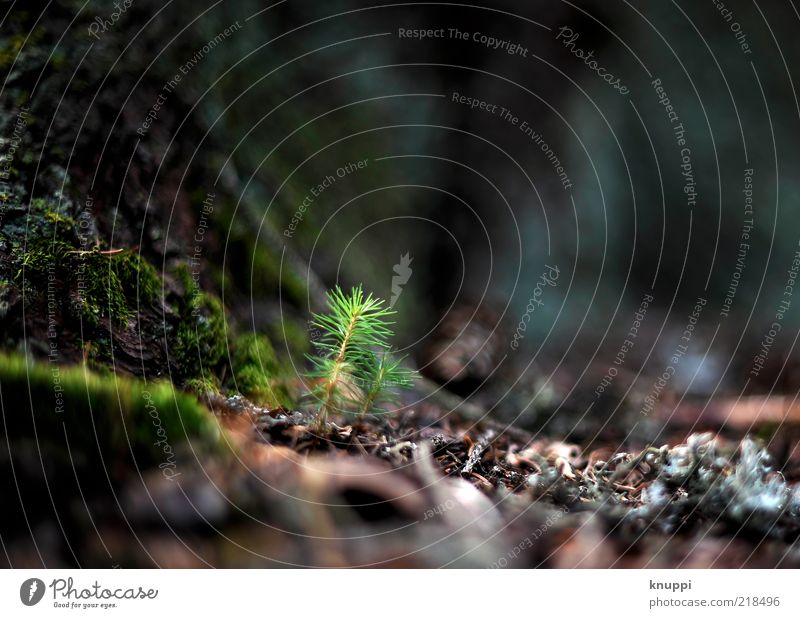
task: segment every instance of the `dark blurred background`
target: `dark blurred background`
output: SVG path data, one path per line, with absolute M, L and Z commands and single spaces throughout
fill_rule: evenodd
M 215 86 L 202 103 L 215 124 L 211 135 L 229 148 L 242 176 L 254 175 L 244 199 L 281 231 L 313 185 L 350 160 L 369 159 L 368 172 L 347 175 L 312 204 L 291 242 L 328 284 L 364 281 L 375 292 L 389 297 L 394 265 L 408 252 L 413 272 L 398 301 L 403 341 L 423 364 L 429 334 L 454 306 L 481 306 L 506 324 L 497 355 L 518 374 L 532 360 L 546 372 L 560 365 L 592 391 L 598 380 L 588 366 L 604 368 L 615 358 L 646 294 L 654 297 L 623 369 L 660 375 L 673 352 L 699 297 L 707 301 L 672 385 L 696 394 L 736 391 L 746 384 L 753 360 L 775 316 L 798 244 L 796 219 L 798 106 L 794 83 L 797 49 L 791 42 L 798 17 L 791 3 L 705 3 L 583 2 L 494 2 L 489 6 L 433 4 L 375 8 L 363 3 L 287 2 L 261 13 L 213 59 L 222 80 L 206 69 L 202 78 Z M 797 324 L 796 306 L 785 313 L 783 328 L 767 359 L 772 370 L 751 378 L 747 388 L 792 388 L 791 376 L 780 368 L 792 352 Z M 507 346 L 547 264 L 558 266 L 562 275 L 537 305 L 518 352 Z M 623 95 L 576 54 L 589 53 L 628 90 Z M 443 38 L 400 38 L 398 29 L 442 29 Z M 239 3 L 208 12 L 225 22 L 249 12 Z M 453 92 L 497 106 L 494 113 L 452 101 Z M 482 35 L 525 48 L 525 55 L 485 46 Z M 745 169 L 752 169 L 752 215 L 745 210 Z M 678 120 L 671 120 L 653 83 L 658 78 Z M 562 26 L 578 36 L 568 48 L 559 33 Z M 678 145 L 675 126 L 684 127 L 686 145 Z M 450 36 L 453 28 L 469 34 L 467 40 Z M 500 107 L 519 119 L 516 124 L 501 115 Z

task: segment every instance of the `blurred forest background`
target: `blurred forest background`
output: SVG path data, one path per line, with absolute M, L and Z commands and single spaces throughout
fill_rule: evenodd
M 19 191 L 40 199 L 60 190 L 79 207 L 90 194 L 103 240 L 116 247 L 137 247 L 158 266 L 188 259 L 206 194 L 218 189 L 200 257 L 202 285 L 222 295 L 235 317 L 259 331 L 271 329 L 277 315 L 309 305 L 301 289 L 283 280 L 285 305 L 278 306 L 281 243 L 308 261 L 326 284 L 360 282 L 388 299 L 394 266 L 406 252 L 413 257 L 413 273 L 398 304 L 402 340 L 419 360 L 427 337 L 448 309 L 463 303 L 484 304 L 515 327 L 547 262 L 565 273 L 531 322 L 524 344 L 545 364 L 585 365 L 586 353 L 611 359 L 645 293 L 652 291 L 655 299 L 631 365 L 664 364 L 659 352 L 646 354 L 664 326 L 682 327 L 698 296 L 709 299 L 696 351 L 709 351 L 702 370 L 688 369 L 682 380 L 696 390 L 737 389 L 777 305 L 798 242 L 795 237 L 797 100 L 792 77 L 794 47 L 782 45 L 794 24 L 791 4 L 731 6 L 751 53 L 744 52 L 728 21 L 711 2 L 685 7 L 673 4 L 533 3 L 519 16 L 511 2 L 456 10 L 445 4 L 377 9 L 345 2 L 219 3 L 205 6 L 174 1 L 154 9 L 146 2 L 134 2 L 115 27 L 92 37 L 86 31 L 103 6 L 51 3 L 40 21 L 36 2 L 7 12 L 4 22 L 6 68 L 15 67 L 5 84 L 4 136 L 12 136 L 17 106 L 36 85 L 31 104 L 37 122 L 49 121 L 46 147 L 61 156 L 39 162 L 38 176 L 19 168 Z M 453 92 L 503 106 L 541 135 L 561 162 L 574 188 L 565 192 L 551 162 L 529 136 L 498 116 L 452 102 Z M 659 77 L 686 131 L 697 194 L 696 206 L 687 206 L 678 146 L 651 81 Z M 524 44 L 528 58 L 495 51 L 471 40 L 398 38 L 396 28 L 455 28 Z M 753 231 L 728 319 L 718 317 L 734 275 L 744 217 L 744 169 L 753 168 Z M 136 133 L 167 82 L 207 43 L 237 21 L 243 26 L 206 53 L 169 95 L 143 138 Z M 621 96 L 556 39 L 562 24 L 580 35 L 575 44 L 602 61 L 631 91 Z M 368 173 L 347 174 L 316 199 L 290 238 L 282 235 L 310 190 L 348 162 L 368 160 Z M 770 358 L 789 353 L 796 312 L 786 314 L 790 322 Z M 85 161 L 79 149 L 89 143 L 102 145 Z

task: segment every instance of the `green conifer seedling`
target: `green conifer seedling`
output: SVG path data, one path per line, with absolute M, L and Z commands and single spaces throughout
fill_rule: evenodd
M 327 294 L 328 313 L 313 315 L 312 324 L 322 335 L 314 342 L 319 355 L 309 356 L 313 368 L 308 378 L 317 383 L 315 394 L 319 402 L 319 425 L 324 426 L 329 413 L 353 411 L 368 413 L 380 402 L 391 400 L 392 388 L 408 388 L 412 384 L 413 372 L 403 367 L 401 361 L 390 358 L 391 347 L 388 341 L 393 335 L 389 318 L 396 312 L 385 307 L 383 301 L 369 294 L 365 296 L 360 285 L 346 294 L 338 287 Z

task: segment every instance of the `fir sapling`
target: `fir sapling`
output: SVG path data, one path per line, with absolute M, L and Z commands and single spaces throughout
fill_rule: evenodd
M 392 359 L 389 341 L 393 334 L 389 318 L 396 312 L 385 307 L 384 302 L 370 294 L 365 295 L 360 285 L 346 294 L 338 287 L 327 294 L 327 313 L 313 315 L 312 324 L 321 334 L 314 344 L 319 354 L 309 357 L 313 367 L 308 377 L 316 384 L 314 393 L 319 403 L 319 424 L 323 427 L 330 413 L 354 411 L 369 413 L 379 402 L 391 400 L 392 388 L 410 388 L 413 373 L 402 366 L 401 361 Z
M 397 388 L 411 388 L 413 379 L 413 372 L 402 365 L 402 360 L 394 359 L 385 350 L 377 354 L 369 353 L 364 363 L 358 364 L 358 378 L 357 383 L 361 386 L 363 393 L 360 409 L 362 414 L 368 413 L 383 401 L 390 402 L 397 400 L 395 392 Z

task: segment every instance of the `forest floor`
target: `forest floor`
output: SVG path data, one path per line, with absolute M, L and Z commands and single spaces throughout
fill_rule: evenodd
M 308 564 L 518 567 L 787 567 L 800 565 L 800 554 L 795 547 L 800 529 L 800 493 L 794 452 L 781 473 L 769 466 L 775 460 L 754 441 L 727 439 L 711 433 L 695 433 L 671 446 L 649 447 L 633 453 L 600 446 L 587 451 L 579 445 L 534 436 L 531 432 L 489 421 L 475 423 L 432 404 L 421 404 L 393 415 L 338 419 L 319 430 L 314 414 L 257 408 L 238 396 L 209 402 L 241 451 L 244 467 L 257 476 L 264 460 L 272 467 L 265 484 L 287 498 L 287 509 L 308 509 L 299 519 L 313 519 L 315 532 L 326 531 L 319 543 L 312 542 L 294 555 L 307 556 Z

